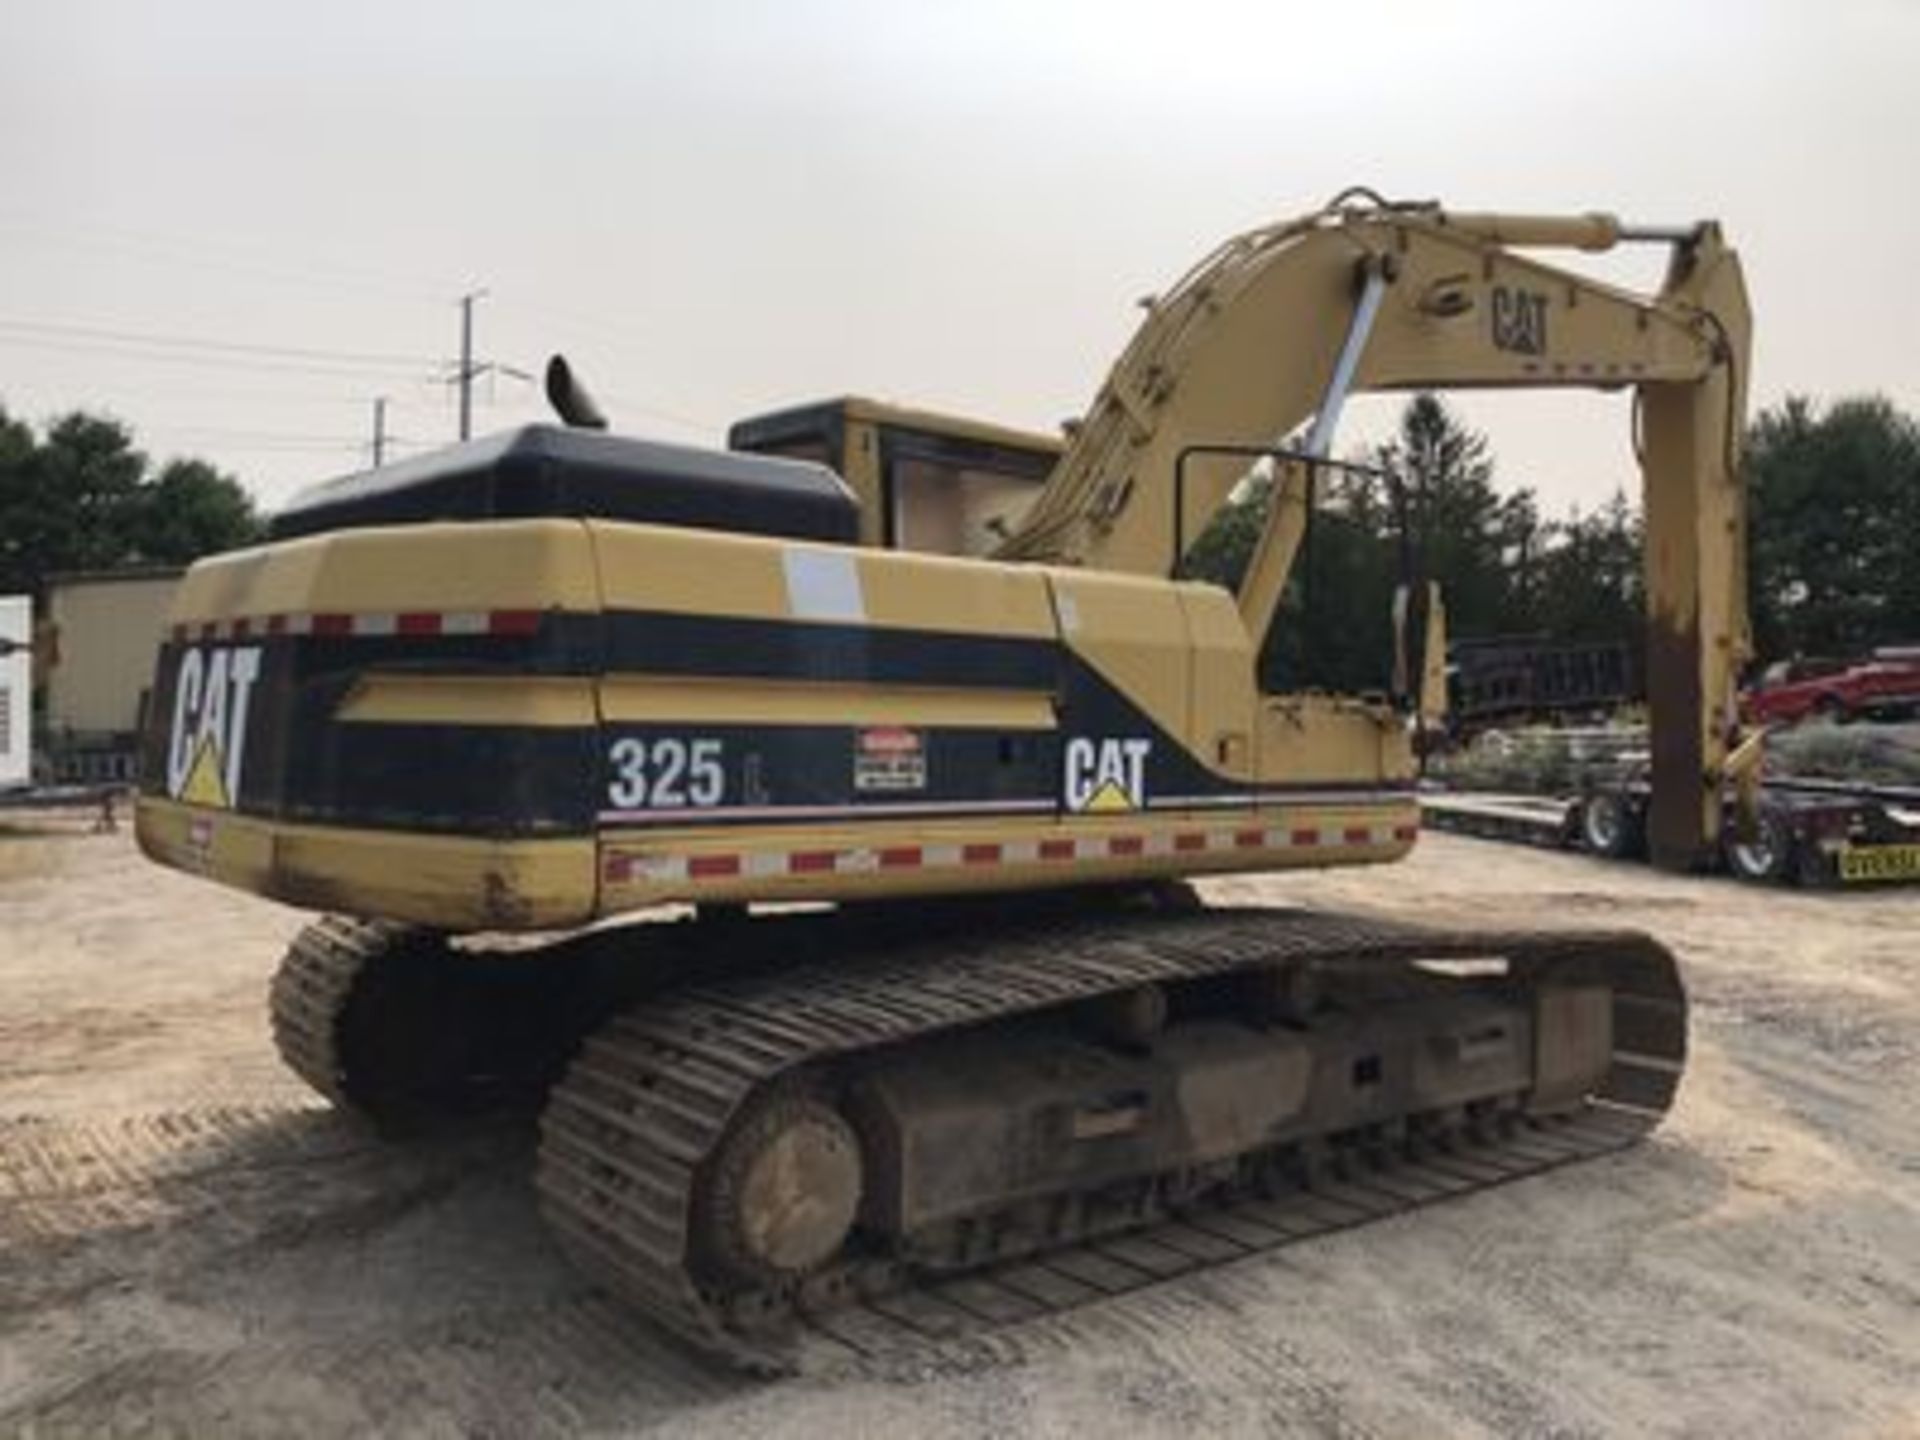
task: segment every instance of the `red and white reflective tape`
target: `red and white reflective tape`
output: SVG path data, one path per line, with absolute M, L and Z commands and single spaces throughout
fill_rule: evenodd
M 760 878 L 769 879 L 833 875 L 864 875 L 903 870 L 958 869 L 1060 862 L 1099 863 L 1105 861 L 1257 850 L 1339 849 L 1414 843 L 1418 833 L 1417 825 L 1298 826 L 1168 831 L 1083 837 L 1050 837 L 996 842 L 911 844 L 693 854 L 610 849 L 604 857 L 603 878 L 610 883 L 672 883 Z
M 546 612 L 535 610 L 474 610 L 468 611 L 330 612 L 297 612 L 173 624 L 171 635 L 175 642 L 260 639 L 286 636 L 349 637 L 431 637 L 449 635 L 526 636 L 536 633 Z

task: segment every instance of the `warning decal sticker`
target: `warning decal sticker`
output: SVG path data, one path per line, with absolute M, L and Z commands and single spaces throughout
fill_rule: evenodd
M 868 793 L 893 793 L 923 791 L 927 785 L 927 767 L 925 737 L 921 731 L 909 727 L 885 726 L 856 730 L 853 761 L 853 783 L 856 791 Z

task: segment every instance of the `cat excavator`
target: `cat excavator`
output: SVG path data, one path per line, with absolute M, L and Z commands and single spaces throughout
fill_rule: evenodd
M 541 1106 L 536 1183 L 552 1231 L 590 1276 L 693 1344 L 754 1369 L 788 1369 L 815 1346 L 866 1353 L 966 1336 L 1632 1143 L 1669 1108 L 1686 1058 L 1686 999 L 1672 955 L 1641 932 L 1418 927 L 1361 915 L 1201 904 L 1192 877 L 1399 861 L 1417 841 L 1416 741 L 1440 702 L 1441 603 L 1409 562 L 1375 686 L 1327 689 L 1275 638 L 1344 624 L 1313 563 L 1339 494 L 1394 478 L 1330 457 L 1350 394 L 1433 387 L 1630 389 L 1645 492 L 1654 858 L 1684 868 L 1715 842 L 1725 793 L 1753 764 L 1732 707 L 1746 642 L 1739 444 L 1750 327 L 1739 263 L 1715 223 L 1633 227 L 1608 216 L 1470 214 L 1351 191 L 1318 212 L 1231 238 L 1160 296 L 1065 442 L 866 402 L 830 402 L 741 423 L 725 453 L 617 437 L 562 365 L 548 376 L 562 418 L 312 488 L 277 516 L 267 543 L 199 562 L 181 584 L 152 690 L 136 831 L 150 858 L 325 915 L 295 939 L 272 985 L 272 1028 L 285 1061 L 333 1102 L 390 1128 L 516 1096 Z M 1542 250 L 1602 251 L 1635 242 L 1669 251 L 1657 293 L 1633 293 L 1545 262 Z M 1236 589 L 1185 577 L 1195 542 L 1236 509 L 1262 521 Z

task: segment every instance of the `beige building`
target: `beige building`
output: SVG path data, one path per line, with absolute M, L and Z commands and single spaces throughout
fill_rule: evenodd
M 182 571 L 171 566 L 59 574 L 48 579 L 47 630 L 42 634 L 47 657 L 44 741 L 60 779 L 78 781 L 132 779 L 135 734 L 173 595 Z

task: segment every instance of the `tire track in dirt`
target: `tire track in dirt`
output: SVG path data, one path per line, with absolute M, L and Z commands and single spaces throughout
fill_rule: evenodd
M 257 1185 L 262 1173 L 341 1161 L 378 1143 L 314 1107 L 253 1105 L 120 1116 L 84 1123 L 23 1117 L 0 1121 L 0 1245 L 96 1236 L 158 1225 L 185 1213 L 220 1205 L 235 1185 Z
M 0 1202 L 141 1186 L 160 1178 L 233 1165 L 231 1150 L 243 1143 L 253 1148 L 253 1163 L 281 1163 L 334 1153 L 357 1142 L 320 1106 L 290 1104 L 227 1106 L 119 1116 L 82 1122 L 35 1117 L 0 1119 Z M 290 1119 L 314 1122 L 298 1126 L 285 1124 Z
M 0 1284 L 0 1433 L 89 1434 L 150 1427 L 156 1414 L 186 1434 L 257 1428 L 352 1434 L 371 1430 L 556 1435 L 659 1415 L 725 1395 L 745 1382 L 694 1357 L 593 1292 L 549 1251 L 530 1198 L 531 1135 L 506 1122 L 395 1144 L 313 1105 L 225 1106 L 74 1122 L 31 1118 L 0 1121 L 0 1246 L 9 1260 Z M 414 1271 L 416 1299 L 397 1307 L 384 1288 L 391 1273 Z M 283 1426 L 257 1409 L 266 1398 L 299 1397 Z M 490 1263 L 508 1278 L 489 1286 Z
M 12 1261 L 0 1275 L 0 1298 L 10 1309 L 35 1310 L 74 1301 L 116 1284 L 177 1285 L 197 1276 L 245 1266 L 276 1250 L 315 1245 L 333 1236 L 364 1236 L 452 1193 L 468 1178 L 508 1165 L 527 1149 L 524 1136 L 498 1130 L 478 1131 L 402 1146 L 388 1143 L 325 1110 L 303 1106 L 221 1106 L 209 1110 L 120 1116 L 87 1123 L 14 1119 L 0 1126 L 0 1247 Z

